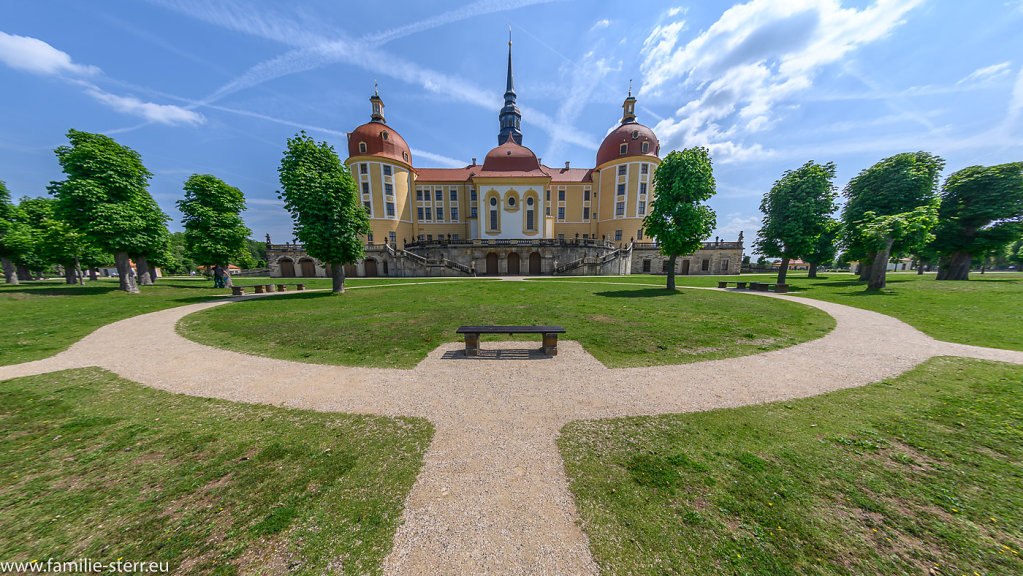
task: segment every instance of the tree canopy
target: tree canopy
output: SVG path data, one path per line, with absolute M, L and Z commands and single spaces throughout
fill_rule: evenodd
M 185 198 L 176 203 L 183 215 L 182 222 L 185 228 L 184 238 L 186 256 L 201 265 L 226 267 L 230 261 L 235 259 L 246 249 L 247 237 L 251 231 L 245 225 L 240 215 L 245 208 L 244 194 L 237 188 L 230 186 L 215 176 L 194 174 L 184 183 Z
M 818 243 L 828 229 L 831 214 L 837 207 L 835 203 L 837 190 L 833 183 L 836 169 L 834 163 L 820 164 L 810 161 L 798 169 L 786 171 L 761 201 L 760 208 L 764 215 L 763 222 L 754 245 L 757 251 L 771 257 L 779 257 L 783 259 L 776 282 L 784 283 L 789 259 L 809 259 L 819 248 Z
M 25 223 L 25 217 L 22 211 L 11 200 L 10 194 L 4 182 L 0 180 L 0 256 L 6 283 L 17 284 L 18 282 L 14 261 L 32 248 L 32 236 L 30 227 Z
M 128 292 L 139 291 L 130 271 L 129 254 L 146 255 L 157 249 L 166 230 L 163 224 L 167 219 L 148 192 L 148 182 L 152 175 L 144 166 L 138 153 L 106 136 L 71 129 L 67 135 L 71 144 L 59 147 L 54 151 L 66 176 L 66 180 L 51 182 L 48 189 L 58 200 L 56 213 L 60 218 L 86 234 L 101 248 L 115 255 L 122 289 Z
M 936 224 L 938 200 L 935 193 L 940 172 L 944 165 L 944 160 L 932 154 L 921 151 L 913 153 L 904 153 L 889 157 L 862 171 L 850 181 L 843 191 L 848 200 L 843 211 L 843 221 L 848 259 L 859 259 L 868 281 L 868 289 L 879 289 L 885 287 L 887 262 L 892 252 L 912 252 L 931 240 L 930 230 Z
M 356 186 L 347 167 L 341 162 L 332 146 L 324 142 L 317 143 L 303 131 L 287 141 L 287 147 L 278 170 L 281 184 L 279 195 L 293 219 L 295 236 L 303 243 L 308 254 L 330 266 L 334 293 L 344 292 L 344 276 L 343 265 L 353 263 L 364 256 L 364 247 L 360 236 L 370 232 L 369 218 L 363 206 L 359 201 Z
M 1023 163 L 1017 162 L 991 166 L 972 166 L 955 172 L 946 179 L 940 197 L 939 220 L 931 247 L 940 257 L 938 280 L 967 280 L 972 259 L 999 250 L 1023 236 Z
M 709 151 L 702 146 L 669 153 L 661 162 L 654 173 L 653 181 L 655 197 L 644 220 L 644 229 L 651 237 L 655 238 L 662 253 L 669 256 L 670 269 L 667 280 L 667 289 L 675 289 L 674 269 L 677 256 L 693 253 L 702 246 L 702 242 L 711 235 L 716 224 L 716 215 L 710 207 L 702 203 L 715 194 L 716 185 Z

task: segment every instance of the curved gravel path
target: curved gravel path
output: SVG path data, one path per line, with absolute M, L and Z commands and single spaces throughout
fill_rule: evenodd
M 484 342 L 485 354 L 478 359 L 465 358 L 461 342 L 441 345 L 411 371 L 315 365 L 251 356 L 201 345 L 178 336 L 174 326 L 181 317 L 228 301 L 197 304 L 142 315 L 101 327 L 63 353 L 44 360 L 0 368 L 0 379 L 96 365 L 136 382 L 178 393 L 315 410 L 427 417 L 437 430 L 421 472 L 407 500 L 393 550 L 383 565 L 386 574 L 595 574 L 597 570 L 571 496 L 556 443 L 560 428 L 570 420 L 707 410 L 811 395 L 863 385 L 897 375 L 936 355 L 954 355 L 1023 364 L 1023 352 L 976 347 L 937 341 L 894 318 L 847 306 L 784 295 L 746 293 L 755 296 L 789 299 L 823 310 L 837 320 L 836 328 L 824 337 L 792 347 L 756 355 L 684 365 L 607 370 L 576 342 L 562 340 L 559 357 L 545 358 L 522 348 L 523 342 Z

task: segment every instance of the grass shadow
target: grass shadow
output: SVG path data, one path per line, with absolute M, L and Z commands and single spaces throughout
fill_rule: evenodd
M 680 290 L 669 290 L 665 288 L 645 288 L 636 290 L 621 290 L 597 292 L 593 295 L 611 298 L 639 298 L 662 297 L 667 297 L 685 294 Z

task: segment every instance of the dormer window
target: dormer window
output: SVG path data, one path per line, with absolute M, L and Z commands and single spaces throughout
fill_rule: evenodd
M 624 143 L 620 145 L 620 155 L 624 155 L 627 154 L 628 148 L 628 144 Z
M 382 131 L 381 134 L 382 139 L 386 141 L 387 139 L 388 141 L 388 132 L 386 131 Z
M 648 153 L 649 151 L 649 142 L 645 140 L 642 144 L 642 152 L 644 153 Z
M 639 132 L 638 130 L 634 130 L 631 135 L 633 140 L 635 140 L 639 138 Z
M 402 156 L 403 154 L 403 158 L 407 163 L 409 160 L 409 156 L 407 152 L 403 151 Z
M 365 142 L 359 142 L 359 152 L 363 154 L 367 152 L 367 147 Z

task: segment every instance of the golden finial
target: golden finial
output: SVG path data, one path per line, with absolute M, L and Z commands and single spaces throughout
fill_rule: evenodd
M 632 84 L 632 80 L 630 77 L 629 82 L 628 96 L 631 97 L 631 90 Z
M 513 46 L 512 45 L 512 29 L 510 24 L 509 26 L 509 47 Z
M 374 95 L 378 95 L 378 84 L 376 79 L 374 79 Z

